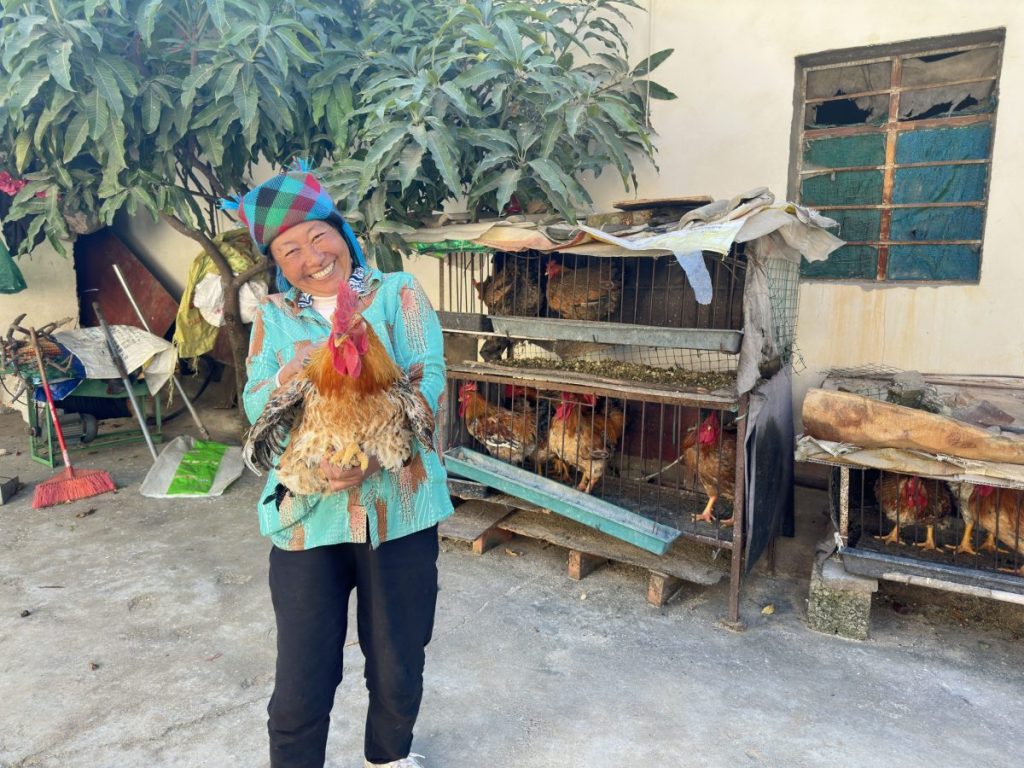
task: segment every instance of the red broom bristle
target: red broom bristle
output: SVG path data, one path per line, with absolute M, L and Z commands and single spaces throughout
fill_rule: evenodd
M 101 470 L 75 470 L 69 467 L 64 473 L 42 482 L 36 486 L 33 501 L 33 508 L 37 509 L 86 498 L 108 492 L 114 492 L 116 488 L 109 474 Z

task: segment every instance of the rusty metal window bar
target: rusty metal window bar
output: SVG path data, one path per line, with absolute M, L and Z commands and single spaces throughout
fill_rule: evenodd
M 823 262 L 802 264 L 801 274 L 809 279 L 879 281 L 895 283 L 924 282 L 974 283 L 979 279 L 1004 33 L 1003 29 L 990 32 L 799 57 L 797 61 L 797 88 L 791 197 L 840 221 L 839 236 L 848 242 Z

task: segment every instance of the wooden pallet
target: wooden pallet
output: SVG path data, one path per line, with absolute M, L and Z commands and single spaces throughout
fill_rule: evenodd
M 491 500 L 472 499 L 459 505 L 454 514 L 439 525 L 441 537 L 470 543 L 474 552 L 480 555 L 518 535 L 550 543 L 567 549 L 567 573 L 570 579 L 579 581 L 608 562 L 620 562 L 638 567 L 647 572 L 647 602 L 661 607 L 687 582 L 705 585 L 716 584 L 727 572 L 728 558 L 714 559 L 708 548 L 683 539 L 676 540 L 664 555 L 658 556 L 568 519 L 536 508 L 522 509 L 509 503 L 511 497 L 502 497 L 502 504 Z

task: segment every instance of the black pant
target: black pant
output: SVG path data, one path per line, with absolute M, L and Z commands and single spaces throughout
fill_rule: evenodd
M 421 700 L 425 648 L 431 637 L 436 604 L 438 539 L 436 526 L 383 544 L 375 551 L 367 544 L 341 544 L 291 552 L 274 547 L 270 555 L 270 587 L 276 618 L 278 648 L 275 687 L 268 707 L 271 768 L 323 768 L 328 730 L 335 691 L 342 678 L 348 599 L 353 587 L 357 594 L 357 624 L 359 644 L 366 659 L 365 676 L 370 699 L 365 729 L 365 756 L 371 763 L 386 763 L 408 756 Z

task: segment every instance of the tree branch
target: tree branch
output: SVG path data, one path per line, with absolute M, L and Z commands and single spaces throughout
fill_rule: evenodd
M 270 270 L 273 266 L 272 260 L 264 259 L 262 261 L 242 271 L 235 276 L 232 281 L 232 287 L 236 289 L 240 287 L 254 277 L 262 273 Z

